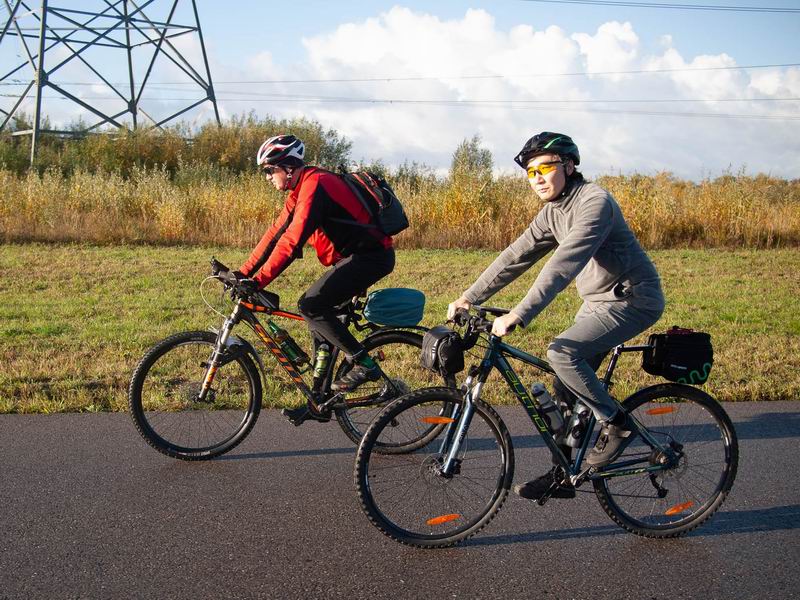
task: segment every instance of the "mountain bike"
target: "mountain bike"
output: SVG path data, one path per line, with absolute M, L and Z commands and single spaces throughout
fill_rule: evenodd
M 584 433 L 573 461 L 566 457 L 549 428 L 546 413 L 518 377 L 510 360 L 520 361 L 552 376 L 554 372 L 547 362 L 512 346 L 491 333 L 491 317 L 508 313 L 504 309 L 476 306 L 473 313 L 459 313 L 455 321 L 465 328 L 463 336 L 465 348 L 480 343 L 485 349 L 481 363 L 471 367 L 461 389 L 438 387 L 413 391 L 387 406 L 370 425 L 357 451 L 354 478 L 361 506 L 373 524 L 386 535 L 404 544 L 431 548 L 449 546 L 474 535 L 495 516 L 507 496 L 513 478 L 514 454 L 511 438 L 499 414 L 480 398 L 490 373 L 497 369 L 558 462 L 554 484 L 537 502 L 541 506 L 561 484 L 572 483 L 576 488 L 589 481 L 604 511 L 625 530 L 645 537 L 662 538 L 682 536 L 709 519 L 724 501 L 735 479 L 738 461 L 738 444 L 734 427 L 722 407 L 704 391 L 684 384 L 666 383 L 640 389 L 622 402 L 634 425 L 637 436 L 616 461 L 602 468 L 582 466 L 597 422 L 589 410 L 585 410 Z M 443 427 L 438 436 L 413 452 L 398 457 L 377 454 L 379 445 L 414 436 L 416 431 L 426 431 L 433 423 Z M 645 351 L 648 345 L 614 347 L 602 383 L 610 389 L 615 368 L 621 354 Z
M 374 416 L 390 401 L 418 387 L 455 383 L 436 377 L 419 366 L 418 358 L 425 327 L 381 327 L 364 319 L 364 297 L 356 297 L 337 308 L 339 319 L 366 334 L 361 343 L 381 367 L 382 375 L 378 381 L 365 383 L 349 394 L 331 392 L 331 383 L 345 374 L 352 365 L 336 347 L 325 349 L 315 348 L 313 365 L 309 356 L 286 331 L 277 325 L 272 318 L 304 321 L 301 315 L 280 309 L 279 295 L 263 290 L 256 292 L 249 290 L 219 261 L 212 259 L 212 274 L 203 281 L 221 281 L 234 304 L 232 309 L 218 330 L 181 332 L 160 341 L 147 351 L 136 367 L 129 386 L 129 410 L 136 428 L 149 445 L 167 456 L 187 460 L 204 460 L 219 456 L 237 446 L 251 431 L 259 415 L 267 375 L 260 355 L 249 341 L 231 333 L 242 322 L 251 328 L 284 370 L 305 400 L 310 399 L 324 411 L 331 411 L 347 437 L 357 444 Z M 382 446 L 384 452 L 403 452 L 426 440 L 424 435 Z M 256 315 L 269 317 L 264 327 Z M 432 426 L 426 434 L 437 433 L 437 426 Z

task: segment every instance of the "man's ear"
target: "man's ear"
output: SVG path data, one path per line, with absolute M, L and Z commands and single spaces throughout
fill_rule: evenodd
M 575 167 L 574 162 L 572 159 L 568 159 L 565 165 L 565 171 L 567 176 L 569 176 L 573 174 L 575 170 Z

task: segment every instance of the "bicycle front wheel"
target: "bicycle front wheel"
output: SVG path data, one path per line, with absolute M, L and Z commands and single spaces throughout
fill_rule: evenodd
M 624 401 L 623 406 L 663 446 L 670 447 L 680 457 L 674 466 L 664 470 L 593 480 L 594 489 L 602 507 L 613 520 L 630 532 L 647 537 L 659 538 L 678 537 L 694 529 L 710 518 L 721 505 L 732 487 L 738 464 L 738 443 L 734 428 L 727 414 L 713 398 L 697 388 L 676 384 L 661 384 L 639 391 Z M 638 460 L 641 465 L 647 467 L 658 465 L 663 457 L 639 435 L 615 463 Z
M 197 399 L 216 341 L 216 335 L 206 331 L 192 331 L 177 334 L 162 341 L 145 354 L 135 371 L 129 387 L 129 409 L 137 430 L 152 447 L 165 455 L 186 460 L 206 460 L 220 455 L 230 450 L 243 440 L 255 424 L 260 410 L 262 389 L 259 371 L 251 358 L 244 352 L 225 357 L 215 374 L 212 386 L 203 402 Z
M 474 414 L 462 440 L 452 473 L 444 475 L 441 468 L 452 444 L 454 429 L 465 402 L 456 389 L 439 387 L 415 391 L 389 405 L 369 427 L 358 449 L 354 473 L 357 492 L 363 509 L 372 523 L 386 535 L 404 544 L 432 548 L 453 545 L 475 534 L 493 518 L 504 502 L 513 478 L 514 460 L 512 442 L 504 423 L 492 408 L 480 401 L 474 403 Z M 402 454 L 387 454 L 379 451 L 379 444 L 391 444 L 397 438 L 410 439 L 427 431 L 431 423 L 445 424 L 441 434 L 416 450 Z M 451 406 L 450 416 L 440 414 L 442 405 Z
M 337 422 L 351 441 L 359 444 L 367 428 L 377 415 L 388 403 L 413 390 L 449 384 L 442 377 L 423 368 L 420 363 L 420 353 L 422 345 L 422 336 L 414 332 L 390 330 L 375 333 L 362 341 L 366 351 L 377 361 L 388 378 L 363 384 L 347 395 L 344 401 L 334 409 Z M 428 437 L 437 435 L 441 427 L 432 426 L 424 431 L 420 431 L 411 439 L 401 439 L 398 435 L 391 444 L 385 440 L 377 444 L 385 452 L 405 452 L 424 444 Z M 342 360 L 336 371 L 336 378 L 343 376 L 350 365 Z

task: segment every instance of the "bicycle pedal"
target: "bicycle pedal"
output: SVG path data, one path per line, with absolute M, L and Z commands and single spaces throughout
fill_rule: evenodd
M 331 418 L 330 412 L 324 411 L 320 413 L 316 413 L 305 406 L 293 409 L 283 409 L 281 412 L 293 425 L 298 426 L 302 425 L 306 421 L 329 422 Z
M 297 427 L 301 425 L 310 418 L 310 411 L 305 407 L 301 407 L 296 409 L 282 409 L 281 414 L 288 419 L 288 421 Z

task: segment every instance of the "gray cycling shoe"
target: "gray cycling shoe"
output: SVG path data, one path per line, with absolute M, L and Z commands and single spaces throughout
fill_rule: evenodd
M 611 463 L 619 457 L 627 446 L 631 443 L 636 436 L 636 432 L 633 428 L 630 417 L 627 413 L 624 413 L 624 421 L 618 425 L 611 422 L 605 422 L 600 431 L 597 442 L 591 452 L 587 455 L 586 462 L 589 466 L 598 467 L 606 466 Z

